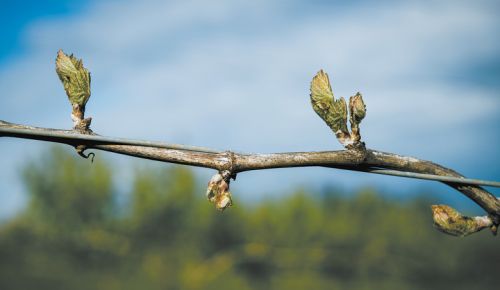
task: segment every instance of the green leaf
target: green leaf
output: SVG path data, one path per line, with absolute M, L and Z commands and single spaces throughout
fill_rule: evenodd
M 337 135 L 340 132 L 348 135 L 347 122 L 347 106 L 344 98 L 341 98 L 335 101 L 328 76 L 322 69 L 315 76 L 312 81 L 310 91 L 311 103 L 314 110 Z
M 90 89 L 91 79 L 89 71 L 84 67 L 81 59 L 77 59 L 72 55 L 69 56 L 59 49 L 56 60 L 56 71 L 63 85 L 67 95 L 72 105 L 77 105 L 84 108 L 89 98 L 91 93 Z

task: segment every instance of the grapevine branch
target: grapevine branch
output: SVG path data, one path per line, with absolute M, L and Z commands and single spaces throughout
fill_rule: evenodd
M 263 154 L 249 154 L 227 151 L 222 151 L 201 147 L 117 138 L 111 138 L 98 135 L 90 130 L 91 118 L 85 118 L 85 105 L 90 96 L 90 74 L 81 61 L 72 56 L 68 56 L 59 50 L 56 60 L 56 70 L 72 105 L 73 130 L 64 130 L 35 127 L 0 121 L 0 137 L 11 137 L 31 139 L 66 144 L 74 147 L 80 155 L 86 158 L 93 153 L 85 155 L 84 150 L 95 149 L 147 159 L 179 164 L 215 169 L 219 172 L 209 181 L 206 197 L 221 211 L 233 204 L 229 190 L 230 179 L 234 179 L 238 173 L 247 171 L 277 168 L 317 166 L 408 177 L 436 180 L 440 181 L 462 193 L 483 208 L 489 215 L 482 217 L 468 217 L 445 205 L 432 205 L 434 223 L 438 230 L 457 236 L 464 236 L 489 227 L 495 235 L 500 221 L 500 200 L 477 184 L 499 186 L 500 183 L 465 178 L 457 172 L 432 162 L 366 148 L 361 138 L 359 125 L 366 114 L 366 108 L 360 92 L 351 97 L 348 103 L 342 98 L 336 100 L 333 95 L 328 75 L 321 71 L 314 77 L 311 86 L 311 101 L 313 108 L 331 129 L 346 150 L 315 152 L 294 152 Z M 348 111 L 351 131 L 347 126 Z

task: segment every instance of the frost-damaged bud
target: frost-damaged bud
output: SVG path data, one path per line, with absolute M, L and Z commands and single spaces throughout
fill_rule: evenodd
M 485 216 L 481 217 L 472 217 L 464 216 L 454 209 L 446 205 L 432 205 L 431 207 L 433 214 L 433 218 L 435 227 L 440 231 L 450 235 L 461 237 L 466 236 L 479 231 L 485 228 L 491 228 L 494 232 L 493 228 L 494 226 L 492 221 L 489 217 Z
M 69 100 L 73 108 L 72 115 L 73 122 L 75 123 L 75 128 L 80 122 L 84 121 L 85 106 L 90 97 L 91 93 L 90 87 L 91 85 L 91 79 L 89 71 L 84 67 L 81 59 L 75 58 L 72 54 L 68 56 L 61 50 L 59 50 L 56 59 L 56 71 L 63 85 Z M 90 124 L 90 118 L 87 122 Z
M 222 211 L 231 206 L 232 202 L 231 194 L 229 191 L 229 179 L 224 178 L 220 173 L 215 174 L 209 182 L 206 194 L 207 198 L 210 202 L 215 204 L 216 209 Z

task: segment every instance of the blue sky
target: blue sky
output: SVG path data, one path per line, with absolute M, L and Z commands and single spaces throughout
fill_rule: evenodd
M 309 80 L 321 67 L 329 73 L 335 95 L 347 97 L 358 91 L 363 93 L 369 111 L 361 129 L 365 142 L 371 148 L 429 159 L 455 169 L 470 177 L 500 180 L 498 151 L 500 111 L 500 40 L 497 35 L 500 28 L 499 5 L 493 1 L 351 1 L 347 4 L 335 1 L 38 1 L 3 1 L 0 13 L 0 119 L 39 126 L 70 129 L 69 106 L 54 70 L 54 58 L 59 47 L 82 58 L 92 73 L 92 97 L 87 108 L 88 115 L 93 117 L 93 130 L 104 135 L 159 140 L 251 152 L 333 150 L 342 149 L 328 129 L 311 109 L 308 97 Z M 318 188 L 333 186 L 350 190 L 366 186 L 375 186 L 398 197 L 413 191 L 438 192 L 445 196 L 459 196 L 455 192 L 440 184 L 318 168 L 264 171 L 241 174 L 232 186 L 233 192 L 259 199 L 273 192 L 285 192 L 297 186 Z M 51 145 L 25 140 L 1 139 L 2 165 L 0 169 L 0 216 L 9 216 L 21 208 L 26 200 L 18 172 L 26 161 L 39 155 Z M 135 167 L 150 163 L 98 152 L 97 158 L 105 158 L 118 165 L 120 182 L 129 181 Z M 210 170 L 196 170 L 200 177 L 209 180 Z

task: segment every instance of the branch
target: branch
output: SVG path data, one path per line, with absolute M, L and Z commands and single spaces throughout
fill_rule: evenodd
M 388 171 L 388 174 L 397 174 L 397 172 L 409 172 L 429 174 L 440 176 L 461 178 L 453 182 L 449 181 L 444 183 L 458 190 L 474 201 L 493 216 L 500 216 L 500 201 L 490 193 L 478 186 L 461 184 L 456 182 L 467 180 L 463 176 L 452 170 L 429 161 L 368 149 L 366 151 L 358 150 L 326 151 L 322 152 L 295 152 L 264 154 L 249 154 L 215 150 L 207 148 L 182 145 L 103 137 L 93 133 L 89 135 L 81 134 L 73 130 L 61 130 L 35 127 L 16 124 L 0 121 L 0 136 L 39 140 L 65 144 L 75 147 L 84 146 L 86 150 L 91 148 L 116 153 L 152 160 L 214 169 L 221 172 L 226 170 L 236 174 L 246 171 L 290 167 L 303 167 L 318 166 L 356 171 L 377 173 L 377 169 L 392 169 L 397 171 Z
M 222 151 L 201 147 L 99 136 L 90 130 L 91 118 L 85 118 L 85 106 L 90 97 L 90 73 L 83 65 L 82 61 L 59 50 L 56 61 L 56 70 L 72 106 L 71 116 L 74 124 L 73 130 L 65 130 L 42 128 L 16 124 L 0 121 L 0 137 L 14 137 L 66 144 L 75 147 L 79 155 L 87 158 L 94 153 L 85 156 L 84 151 L 88 149 L 95 149 L 147 159 L 179 164 L 215 169 L 220 172 L 213 176 L 208 185 L 207 198 L 216 205 L 216 209 L 223 210 L 232 204 L 229 188 L 230 180 L 235 179 L 237 174 L 246 171 L 278 168 L 318 166 L 381 174 L 384 174 L 441 181 L 462 193 L 482 207 L 490 215 L 483 217 L 467 217 L 444 205 L 432 207 L 435 224 L 439 230 L 455 236 L 464 236 L 488 227 L 495 233 L 500 220 L 500 200 L 476 184 L 485 184 L 500 186 L 499 182 L 489 182 L 467 179 L 455 171 L 429 161 L 367 149 L 361 139 L 360 124 L 366 114 L 366 107 L 360 92 L 349 98 L 349 106 L 343 97 L 335 100 L 327 73 L 320 71 L 311 81 L 311 103 L 314 110 L 332 130 L 339 142 L 348 150 L 315 152 L 293 152 L 262 154 L 249 154 L 227 151 Z M 348 118 L 350 123 L 350 132 L 347 125 Z
M 363 161 L 363 156 L 357 151 L 351 150 L 316 152 L 299 152 L 264 154 L 247 154 L 228 151 L 220 151 L 206 148 L 189 146 L 185 150 L 184 145 L 147 142 L 146 145 L 140 145 L 141 141 L 121 139 L 102 137 L 93 133 L 89 135 L 80 134 L 74 130 L 64 130 L 43 128 L 10 123 L 0 120 L 0 136 L 31 139 L 65 144 L 75 147 L 83 146 L 87 149 L 97 149 L 152 160 L 214 169 L 220 171 L 229 170 L 235 174 L 246 171 L 277 168 L 292 167 L 322 166 L 327 167 L 342 167 L 358 165 Z

